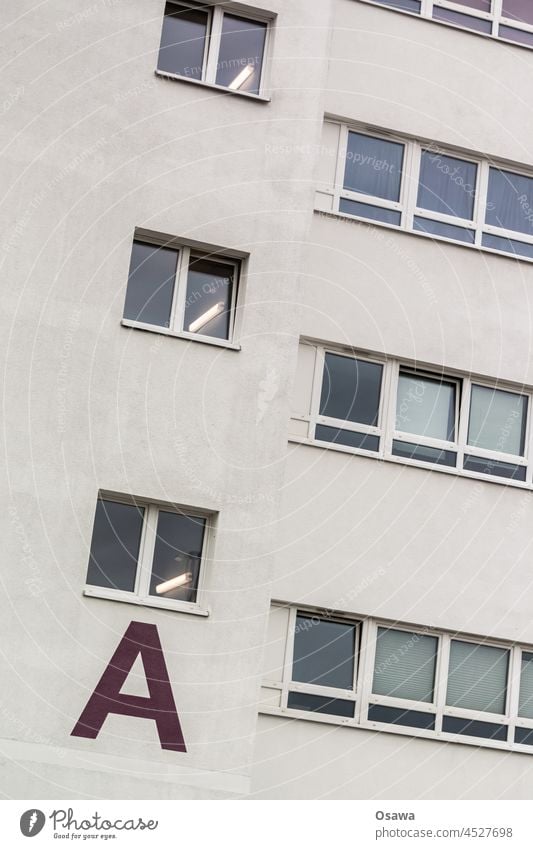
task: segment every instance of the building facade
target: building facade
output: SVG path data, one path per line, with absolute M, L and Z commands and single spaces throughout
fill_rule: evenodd
M 526 0 L 323 0 L 269 0 L 261 9 L 252 4 L 98 0 L 92 3 L 29 0 L 6 11 L 1 136 L 3 439 L 4 468 L 1 742 L 3 794 L 12 798 L 528 798 L 533 777 L 533 643 L 531 557 L 533 368 L 530 354 L 533 272 L 533 113 L 529 95 L 533 50 L 533 15 Z

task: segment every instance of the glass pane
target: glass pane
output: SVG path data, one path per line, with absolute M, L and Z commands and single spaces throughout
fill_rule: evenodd
M 508 736 L 508 727 L 504 725 L 457 717 L 443 716 L 443 730 L 445 733 L 458 734 L 485 738 L 506 741 Z
M 294 647 L 292 680 L 300 682 L 353 690 L 356 624 L 346 624 L 298 614 L 296 621 Z
M 483 234 L 482 239 L 482 245 L 484 247 L 512 254 L 518 258 L 524 257 L 533 259 L 533 244 L 530 244 L 488 234 Z
M 259 94 L 267 25 L 262 23 L 227 14 L 224 14 L 220 47 L 217 68 L 216 83 L 229 89 Z
M 415 444 L 398 440 L 393 440 L 392 447 L 392 454 L 397 456 L 424 462 L 452 467 L 456 467 L 457 457 L 457 453 L 428 446 Z
M 345 446 L 377 452 L 379 449 L 380 438 L 376 436 L 321 425 L 317 425 L 315 431 L 315 439 L 317 440 L 335 443 Z
M 498 34 L 500 38 L 513 41 L 527 46 L 533 46 L 533 32 L 529 32 L 524 30 L 519 30 L 508 26 L 500 25 Z
M 503 0 L 502 16 L 533 25 L 533 3 L 529 0 Z
M 468 432 L 468 445 L 520 456 L 524 455 L 525 429 L 527 410 L 527 397 L 519 394 L 477 385 L 473 385 L 470 406 L 470 416 Z
M 487 458 L 483 458 L 472 455 L 465 455 L 463 465 L 464 470 L 472 471 L 481 474 L 485 474 L 522 481 L 526 480 L 526 467 L 524 466 L 494 460 Z
M 132 251 L 123 318 L 169 328 L 177 264 L 178 252 L 168 248 L 160 248 L 134 241 Z
M 193 259 L 189 265 L 185 309 L 184 329 L 189 332 L 224 339 L 229 339 L 231 325 L 231 310 L 234 269 L 231 265 L 204 259 Z
M 134 591 L 144 513 L 144 508 L 133 505 L 123 504 L 103 499 L 98 499 L 91 543 L 91 550 L 87 576 L 87 584 L 95 586 L 132 592 Z
M 375 0 L 375 2 L 378 2 L 382 5 L 390 6 L 404 11 L 408 11 L 418 13 L 420 12 L 421 4 L 420 0 Z
M 381 705 L 374 705 L 370 704 L 368 711 L 368 721 L 389 723 L 412 727 L 434 730 L 435 726 L 435 715 L 433 714 L 420 711 L 406 710 L 401 708 Z
M 195 79 L 202 79 L 202 74 L 205 43 L 208 21 L 208 13 L 204 10 L 188 8 L 175 3 L 166 3 L 158 62 L 158 70 Z
M 398 385 L 396 415 L 396 430 L 446 441 L 454 441 L 455 433 L 456 384 L 437 379 L 424 377 L 408 373 L 400 373 Z
M 349 131 L 344 180 L 344 188 L 356 192 L 393 201 L 399 201 L 404 149 L 404 144 L 392 142 Z
M 525 718 L 533 719 L 533 654 L 524 652 L 523 651 L 521 661 L 521 677 L 518 715 Z
M 439 221 L 427 219 L 419 216 L 414 216 L 413 229 L 431 235 L 435 235 L 458 241 L 474 244 L 475 240 L 475 231 L 454 225 L 449 224 Z
M 377 426 L 383 367 L 379 364 L 344 356 L 326 353 L 320 405 L 320 415 L 373 426 Z
M 379 221 L 399 226 L 401 222 L 401 212 L 342 198 L 340 198 L 339 211 L 347 214 Z
M 418 207 L 440 213 L 471 220 L 473 215 L 477 174 L 477 164 L 442 154 L 436 151 L 426 150 L 422 152 L 417 203 Z
M 334 715 L 349 718 L 353 718 L 354 714 L 355 703 L 351 701 L 326 697 L 317 695 L 293 692 L 289 692 L 287 706 L 292 709 L 303 710 L 325 714 Z
M 160 510 L 158 518 L 157 532 L 149 594 L 163 598 L 177 599 L 194 603 L 196 599 L 206 521 L 204 518 L 187 516 Z
M 455 5 L 472 8 L 480 11 L 490 13 L 491 9 L 491 0 L 451 0 Z
M 486 212 L 486 224 L 496 226 L 523 233 L 533 236 L 533 178 L 499 170 L 495 168 L 490 168 L 487 207 Z
M 509 653 L 506 649 L 454 640 L 451 641 L 446 705 L 455 707 L 501 714 L 505 712 L 507 680 Z
M 433 697 L 438 639 L 430 636 L 383 628 L 378 628 L 376 647 L 374 675 L 372 692 L 375 694 L 432 703 Z
M 515 730 L 515 738 L 514 736 L 515 743 L 533 746 L 533 729 L 522 727 L 516 727 Z
M 441 7 L 433 6 L 433 18 L 440 21 L 450 23 L 456 26 L 477 31 L 483 33 L 490 34 L 492 30 L 492 21 L 457 12 L 453 10 Z

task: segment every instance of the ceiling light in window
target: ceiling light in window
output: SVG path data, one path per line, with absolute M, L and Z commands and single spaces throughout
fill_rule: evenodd
M 195 333 L 206 325 L 210 321 L 224 311 L 224 302 L 219 302 L 212 307 L 191 323 L 188 328 L 189 332 Z
M 247 81 L 254 72 L 254 65 L 248 64 L 237 76 L 229 85 L 229 89 L 233 90 L 237 90 L 241 88 L 243 84 Z
M 187 572 L 174 578 L 157 585 L 155 589 L 157 594 L 161 595 L 183 586 L 191 582 L 193 577 L 191 572 Z

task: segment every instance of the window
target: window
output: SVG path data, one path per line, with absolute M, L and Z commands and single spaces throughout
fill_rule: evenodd
M 233 91 L 255 95 L 260 95 L 267 40 L 268 18 L 259 16 L 250 18 L 235 14 L 218 5 L 206 6 L 168 2 L 165 7 L 157 71 L 170 75 L 208 83 Z
M 533 260 L 533 175 L 504 169 L 480 157 L 460 155 L 434 144 L 423 144 L 413 140 L 374 133 L 327 121 L 324 126 L 325 150 L 339 150 L 336 168 L 333 157 L 329 158 L 331 164 L 325 166 L 329 181 L 317 191 L 316 200 L 317 210 L 335 212 L 372 222 L 403 229 L 430 237 Z
M 370 451 L 378 451 L 380 442 L 379 418 L 383 364 L 329 352 L 325 352 L 322 385 L 315 438 L 319 440 L 346 445 Z
M 232 337 L 240 269 L 239 261 L 211 254 L 203 254 L 185 246 L 173 247 L 151 244 L 135 238 L 133 244 L 123 318 L 123 323 L 148 329 L 162 329 L 174 334 L 185 334 L 192 337 L 230 341 Z
M 94 522 L 85 594 L 187 610 L 197 605 L 208 530 L 208 516 L 187 510 L 139 502 L 135 499 L 102 496 L 98 498 Z
M 364 0 L 374 4 L 391 7 L 399 11 L 420 15 L 424 17 L 496 38 L 527 46 L 533 46 L 533 8 L 530 0 Z
M 292 403 L 289 439 L 294 441 L 452 472 L 533 488 L 533 467 L 531 463 L 529 415 L 532 390 L 526 392 L 473 380 L 469 377 L 415 368 L 399 361 L 360 354 L 301 340 Z
M 265 674 L 261 694 L 261 711 L 276 715 L 471 744 L 533 752 L 533 648 L 468 637 L 365 617 L 352 618 L 339 612 L 303 609 L 275 602 L 271 609 L 265 652 Z

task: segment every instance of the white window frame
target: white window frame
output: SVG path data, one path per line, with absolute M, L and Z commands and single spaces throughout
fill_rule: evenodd
M 243 269 L 243 259 L 232 256 L 223 249 L 212 249 L 194 248 L 176 239 L 164 240 L 135 233 L 131 244 L 138 242 L 155 248 L 162 247 L 176 251 L 177 256 L 176 271 L 169 322 L 169 327 L 139 321 L 122 317 L 121 322 L 122 326 L 155 332 L 163 335 L 172 336 L 238 350 L 240 346 L 235 341 L 237 318 L 237 308 L 242 287 Z M 230 307 L 229 330 L 228 338 L 224 339 L 200 333 L 192 333 L 184 328 L 189 266 L 196 258 L 233 267 L 233 278 Z M 128 276 L 126 291 L 129 280 Z
M 518 711 L 522 652 L 533 653 L 533 647 L 497 639 L 468 635 L 362 615 L 329 610 L 281 601 L 273 600 L 272 607 L 289 608 L 284 650 L 284 661 L 279 681 L 263 680 L 263 688 L 280 691 L 280 705 L 262 703 L 259 707 L 260 713 L 336 725 L 375 730 L 402 735 L 533 754 L 533 745 L 514 743 L 515 731 L 517 727 L 533 730 L 533 720 L 518 716 Z M 296 618 L 297 614 L 356 625 L 359 640 L 354 657 L 355 678 L 353 692 L 292 682 L 292 665 Z M 375 660 L 376 641 L 378 628 L 392 629 L 437 638 L 437 652 L 434 686 L 434 699 L 432 703 L 372 694 Z M 505 712 L 501 714 L 446 706 L 450 649 L 452 640 L 502 649 L 509 653 Z M 354 719 L 287 707 L 288 693 L 295 690 L 356 701 Z M 388 706 L 429 714 L 435 716 L 435 729 L 426 729 L 392 723 L 379 722 L 367 719 L 369 704 Z M 442 730 L 444 716 L 507 726 L 506 740 L 495 740 L 487 737 L 447 732 Z
M 309 339 L 302 339 L 299 343 L 315 350 L 315 358 L 309 415 L 291 414 L 291 422 L 303 422 L 307 435 L 299 436 L 293 432 L 288 435 L 289 442 L 311 445 L 325 449 L 359 455 L 387 461 L 524 489 L 533 489 L 533 389 L 504 382 L 459 373 L 455 370 L 423 364 L 414 364 L 407 361 L 345 347 L 331 345 Z M 383 369 L 378 426 L 372 427 L 319 415 L 325 356 L 327 352 L 382 365 Z M 402 369 L 411 374 L 456 384 L 455 443 L 396 430 L 396 410 L 399 375 Z M 492 390 L 500 390 L 524 396 L 527 400 L 527 408 L 523 457 L 496 450 L 487 450 L 467 445 L 471 391 L 473 385 L 484 386 Z M 380 440 L 379 451 L 375 451 L 315 439 L 316 425 L 324 425 L 337 429 L 376 435 Z M 457 464 L 453 466 L 393 454 L 393 440 L 457 453 Z M 526 468 L 525 481 L 463 468 L 465 455 Z
M 204 593 L 206 564 L 212 561 L 212 553 L 215 517 L 213 513 L 186 506 L 149 501 L 122 494 L 99 492 L 98 499 L 144 508 L 144 512 L 134 589 L 130 591 L 101 587 L 86 583 L 83 592 L 85 596 L 124 602 L 138 605 L 208 616 L 210 611 L 204 604 Z M 171 512 L 181 515 L 205 519 L 205 524 L 202 551 L 199 567 L 198 584 L 195 603 L 181 600 L 154 596 L 149 593 L 156 540 L 158 516 L 160 511 Z
M 520 22 L 503 16 L 503 0 L 492 0 L 492 12 L 485 12 L 474 9 L 459 2 L 454 3 L 449 0 L 420 0 L 421 5 L 420 12 L 401 9 L 378 0 L 359 0 L 373 6 L 380 6 L 387 9 L 420 18 L 425 18 L 437 23 L 487 38 L 492 38 L 515 46 L 533 49 L 533 44 L 529 45 L 513 39 L 500 35 L 500 26 L 505 26 L 518 31 L 533 33 L 533 25 L 524 22 Z M 439 7 L 475 18 L 491 22 L 491 31 L 486 33 L 449 21 L 442 21 L 433 17 L 434 7 Z
M 329 211 L 338 216 L 390 229 L 407 231 L 421 237 L 446 242 L 453 245 L 481 250 L 525 262 L 533 262 L 532 257 L 483 245 L 483 235 L 491 235 L 533 247 L 533 235 L 485 224 L 490 168 L 530 179 L 533 187 L 533 172 L 525 167 L 510 165 L 427 141 L 415 140 L 381 130 L 375 130 L 352 123 L 348 124 L 326 117 L 326 123 L 336 125 L 339 129 L 339 141 L 333 186 L 330 190 L 321 189 L 319 193 L 330 196 L 332 205 Z M 344 177 L 348 148 L 348 138 L 350 131 L 376 139 L 405 145 L 399 202 L 394 202 L 352 191 L 344 188 Z M 477 165 L 475 197 L 472 220 L 465 219 L 417 207 L 417 201 L 422 151 L 429 150 L 437 155 L 447 156 Z M 357 214 L 340 211 L 340 199 L 352 200 L 388 210 L 398 211 L 401 217 L 398 225 Z M 456 239 L 446 235 L 427 233 L 414 227 L 414 216 L 469 230 L 473 235 L 473 242 Z
M 205 85 L 225 92 L 263 101 L 271 99 L 267 96 L 267 75 L 270 64 L 270 58 L 272 46 L 272 29 L 276 14 L 238 3 L 234 4 L 230 2 L 223 4 L 214 3 L 208 4 L 196 3 L 192 0 L 164 0 L 162 18 L 164 22 L 166 3 L 193 9 L 200 9 L 208 13 L 201 78 L 197 79 L 186 75 L 173 73 L 157 68 L 155 72 L 158 76 Z M 264 45 L 258 94 L 229 88 L 216 83 L 217 68 L 222 32 L 224 14 L 243 18 L 253 22 L 266 24 Z M 158 49 L 158 64 L 159 62 L 159 47 Z

